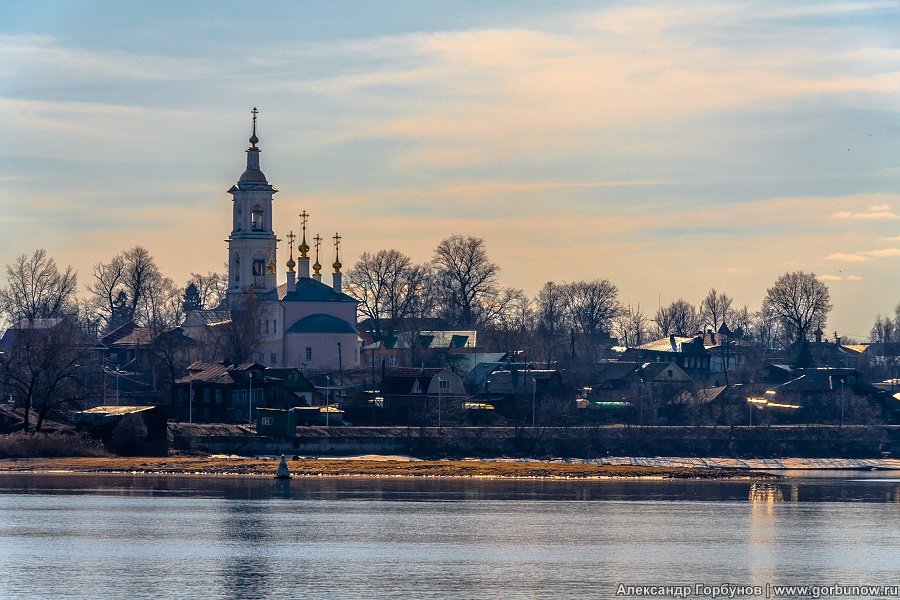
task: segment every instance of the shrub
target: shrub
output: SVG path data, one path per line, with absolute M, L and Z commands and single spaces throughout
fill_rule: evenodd
M 0 436 L 0 458 L 58 457 L 85 456 L 104 456 L 109 454 L 100 443 L 92 438 L 81 434 L 49 433 L 29 433 L 21 431 L 14 433 Z

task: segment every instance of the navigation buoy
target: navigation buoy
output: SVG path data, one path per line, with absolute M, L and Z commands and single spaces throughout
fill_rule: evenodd
M 280 462 L 276 471 L 275 476 L 276 479 L 291 479 L 292 475 L 289 470 L 286 460 L 283 454 L 281 456 Z

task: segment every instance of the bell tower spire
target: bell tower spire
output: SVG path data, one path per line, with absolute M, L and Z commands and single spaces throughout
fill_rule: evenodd
M 235 299 L 250 293 L 266 293 L 276 287 L 276 264 L 277 239 L 273 231 L 272 209 L 273 195 L 278 192 L 268 181 L 260 167 L 257 126 L 259 110 L 253 106 L 251 133 L 247 150 L 246 168 L 235 185 L 228 190 L 232 196 L 233 208 L 233 227 L 228 239 L 228 287 L 226 296 L 230 306 L 235 307 Z

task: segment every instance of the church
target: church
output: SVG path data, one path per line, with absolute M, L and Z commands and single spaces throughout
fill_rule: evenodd
M 292 230 L 287 236 L 290 255 L 286 263 L 286 282 L 277 282 L 277 239 L 273 219 L 273 196 L 278 190 L 270 184 L 260 167 L 260 151 L 257 133 L 257 109 L 253 108 L 251 142 L 246 152 L 246 168 L 228 192 L 232 197 L 232 229 L 227 240 L 228 287 L 224 303 L 216 311 L 195 311 L 187 316 L 183 328 L 190 337 L 210 339 L 200 330 L 228 325 L 238 310 L 248 315 L 257 331 L 252 340 L 253 349 L 249 358 L 260 365 L 276 368 L 300 368 L 311 373 L 358 368 L 360 360 L 360 340 L 355 326 L 358 301 L 343 292 L 340 256 L 340 234 L 333 235 L 334 259 L 331 285 L 322 282 L 322 266 L 319 261 L 322 237 L 318 234 L 313 238 L 315 261 L 310 270 L 310 247 L 307 241 L 308 213 L 301 212 L 301 233 L 295 262 L 294 243 L 297 239 Z

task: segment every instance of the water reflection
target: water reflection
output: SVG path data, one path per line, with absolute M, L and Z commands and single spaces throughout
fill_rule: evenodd
M 791 477 L 777 481 L 653 480 L 495 480 L 387 478 L 296 478 L 282 481 L 267 477 L 166 476 L 111 474 L 95 475 L 75 474 L 0 474 L 0 493 L 95 495 L 127 497 L 174 497 L 237 500 L 276 500 L 287 501 L 313 500 L 330 501 L 363 499 L 374 501 L 464 502 L 521 499 L 589 502 L 602 501 L 743 501 L 751 504 L 781 502 L 900 502 L 900 480 L 885 475 L 862 477 L 857 472 L 844 477 L 800 478 Z
M 781 486 L 776 484 L 764 482 L 755 482 L 750 485 L 749 494 L 749 499 L 752 504 L 757 505 L 763 504 L 768 505 L 777 502 L 784 502 L 784 495 Z
M 900 482 L 865 478 L 790 479 L 779 481 L 531 481 L 304 479 L 278 482 L 270 478 L 112 476 L 0 475 L 0 597 L 117 597 L 157 599 L 163 597 L 259 598 L 264 597 L 439 598 L 614 597 L 616 583 L 705 581 L 753 584 L 819 582 L 823 571 L 836 580 L 881 582 L 894 580 L 900 559 L 900 530 L 892 526 L 900 512 Z

